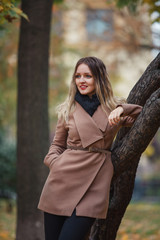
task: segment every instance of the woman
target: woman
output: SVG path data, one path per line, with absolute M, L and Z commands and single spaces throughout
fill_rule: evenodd
M 123 104 L 114 97 L 105 66 L 101 60 L 95 57 L 86 57 L 79 60 L 76 65 L 70 87 L 69 95 L 66 101 L 58 107 L 59 119 L 57 124 L 55 136 L 48 153 L 43 162 L 49 167 L 50 172 L 43 189 L 38 207 L 44 211 L 45 240 L 82 240 L 90 228 L 96 218 L 102 219 L 106 218 L 108 208 L 110 184 L 113 174 L 113 166 L 111 160 L 111 154 L 110 150 L 114 137 L 121 126 L 131 126 L 142 109 L 139 105 Z

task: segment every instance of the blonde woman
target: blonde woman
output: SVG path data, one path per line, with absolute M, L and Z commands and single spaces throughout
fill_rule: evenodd
M 90 228 L 96 218 L 102 219 L 106 218 L 109 200 L 110 185 L 114 170 L 112 165 L 110 149 L 114 138 L 120 127 L 125 126 L 131 126 L 137 117 L 141 110 L 141 106 L 123 103 L 115 98 L 112 91 L 105 65 L 101 60 L 95 57 L 86 57 L 79 60 L 76 64 L 71 83 L 69 94 L 66 101 L 58 107 L 58 122 L 54 139 L 43 162 L 49 167 L 50 171 L 42 192 L 38 208 L 44 212 L 45 240 L 82 240 Z

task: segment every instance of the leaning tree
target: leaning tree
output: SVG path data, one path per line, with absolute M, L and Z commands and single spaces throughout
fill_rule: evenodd
M 122 128 L 119 132 L 115 141 L 112 148 L 112 160 L 114 167 L 115 171 L 111 185 L 110 200 L 109 208 L 106 220 L 96 220 L 91 230 L 89 239 L 94 240 L 115 240 L 119 226 L 132 196 L 137 167 L 140 160 L 140 156 L 146 148 L 157 131 L 160 125 L 160 52 L 156 58 L 152 61 L 136 84 L 131 91 L 127 99 L 127 103 L 138 104 L 144 106 L 142 111 L 136 120 L 132 128 Z

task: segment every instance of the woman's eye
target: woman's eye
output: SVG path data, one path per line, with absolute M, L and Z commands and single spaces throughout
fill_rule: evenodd
M 75 75 L 75 78 L 80 78 L 82 76 L 78 75 Z
M 93 76 L 89 75 L 86 75 L 86 78 L 91 78 Z

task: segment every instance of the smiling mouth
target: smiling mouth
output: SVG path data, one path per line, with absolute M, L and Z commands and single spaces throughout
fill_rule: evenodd
M 79 87 L 83 90 L 87 88 L 87 86 L 83 85 L 82 85 Z

